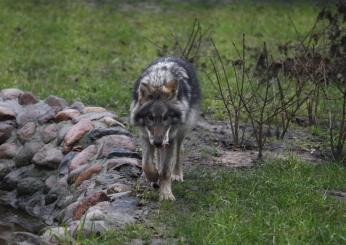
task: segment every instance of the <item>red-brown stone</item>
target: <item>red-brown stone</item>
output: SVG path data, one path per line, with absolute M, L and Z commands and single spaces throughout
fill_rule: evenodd
M 73 109 L 65 109 L 65 110 L 58 112 L 55 117 L 55 120 L 59 121 L 63 121 L 72 120 L 74 118 L 79 116 L 80 114 L 81 113 L 77 110 Z
M 85 213 L 89 208 L 95 205 L 100 202 L 107 201 L 111 200 L 110 199 L 104 192 L 98 192 L 91 194 L 91 195 L 84 198 L 78 203 L 73 212 L 73 219 L 75 220 L 79 220 Z
M 90 145 L 81 152 L 75 157 L 72 160 L 69 167 L 69 171 L 73 171 L 73 170 L 78 168 L 79 166 L 84 164 L 88 162 L 97 152 L 97 147 L 94 145 Z
M 64 149 L 65 151 L 69 151 L 73 145 L 75 143 L 84 136 L 84 134 L 91 130 L 93 127 L 93 126 L 90 120 L 86 119 L 83 119 L 69 129 L 64 138 Z
M 24 105 L 34 104 L 38 102 L 38 101 L 34 95 L 30 92 L 25 92 L 21 94 L 20 94 L 18 98 L 18 100 L 19 104 Z
M 76 186 L 78 186 L 85 180 L 89 179 L 95 174 L 99 173 L 102 169 L 102 168 L 101 164 L 97 163 L 92 165 L 84 171 L 77 177 L 76 182 L 75 181 Z

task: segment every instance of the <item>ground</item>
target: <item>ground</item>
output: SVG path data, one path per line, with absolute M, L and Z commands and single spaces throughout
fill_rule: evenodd
M 235 149 L 224 140 L 229 138 L 224 131 L 228 128 L 226 123 L 203 119 L 185 142 L 184 183 L 173 183 L 173 189 L 177 202 L 158 202 L 158 191 L 150 187 L 143 187 L 139 189 L 137 194 L 141 199 L 141 203 L 148 206 L 151 211 L 149 216 L 132 226 L 127 227 L 121 231 L 111 231 L 105 236 L 82 242 L 84 244 L 161 244 L 281 244 L 285 243 L 296 244 L 341 244 L 345 242 L 346 200 L 345 185 L 346 171 L 341 165 L 323 161 L 312 154 L 310 150 L 296 143 L 294 136 L 289 143 L 294 150 L 278 153 L 281 157 L 256 163 L 256 151 Z M 303 128 L 289 134 L 296 135 L 308 134 Z M 229 155 L 228 162 L 224 161 L 223 153 Z M 268 150 L 266 156 L 270 156 Z
M 36 0 L 20 1 L 0 0 L 0 26 L 2 33 L 0 40 L 0 88 L 15 87 L 32 92 L 42 98 L 52 94 L 63 97 L 70 101 L 78 99 L 90 105 L 99 105 L 115 111 L 122 116 L 127 116 L 130 103 L 133 82 L 145 66 L 162 53 L 158 47 L 173 46 L 172 32 L 185 39 L 195 18 L 199 19 L 204 29 L 211 28 L 215 41 L 224 57 L 236 57 L 232 42 L 239 46 L 245 32 L 249 48 L 264 42 L 275 52 L 277 44 L 286 43 L 309 30 L 314 21 L 320 1 L 150 1 L 143 3 L 139 1 L 114 1 L 104 0 L 56 1 Z M 203 111 L 211 114 L 206 123 L 195 130 L 185 143 L 185 183 L 175 183 L 173 189 L 178 201 L 157 203 L 157 191 L 150 188 L 144 189 L 139 187 L 137 195 L 141 197 L 143 205 L 152 205 L 152 214 L 143 221 L 119 231 L 112 231 L 100 237 L 79 238 L 80 244 L 116 244 L 150 242 L 166 244 L 264 244 L 341 244 L 346 242 L 346 203 L 344 198 L 346 189 L 346 172 L 344 167 L 330 162 L 316 163 L 320 158 L 318 150 L 319 143 L 310 143 L 311 129 L 293 131 L 283 144 L 273 141 L 266 150 L 280 155 L 279 160 L 269 160 L 254 164 L 250 160 L 254 159 L 256 149 L 251 147 L 245 151 L 232 148 L 226 123 L 215 120 L 226 120 L 220 103 L 215 100 L 215 91 L 206 78 L 203 63 L 208 61 L 208 54 L 198 67 L 203 93 Z

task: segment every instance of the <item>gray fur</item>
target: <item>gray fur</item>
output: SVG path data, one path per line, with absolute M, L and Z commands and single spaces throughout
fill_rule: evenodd
M 134 85 L 133 98 L 130 113 L 130 122 L 140 128 L 140 136 L 142 140 L 143 152 L 143 157 L 142 161 L 144 173 L 147 179 L 152 182 L 159 182 L 160 188 L 160 199 L 175 200 L 171 190 L 171 180 L 183 181 L 181 161 L 181 151 L 182 143 L 186 135 L 193 127 L 198 119 L 201 96 L 198 80 L 191 64 L 181 59 L 170 57 L 165 57 L 157 60 L 147 67 Z

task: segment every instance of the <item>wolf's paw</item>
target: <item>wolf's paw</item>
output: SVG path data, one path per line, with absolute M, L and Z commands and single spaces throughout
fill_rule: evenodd
M 164 200 L 175 201 L 175 198 L 173 194 L 171 193 L 173 192 L 160 192 L 159 196 L 159 200 L 162 201 Z
M 181 173 L 179 174 L 173 174 L 172 173 L 171 178 L 173 181 L 181 182 L 185 181 L 183 179 L 183 174 Z

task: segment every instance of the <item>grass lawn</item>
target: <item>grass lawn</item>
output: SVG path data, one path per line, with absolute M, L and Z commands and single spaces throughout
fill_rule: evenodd
M 317 10 L 315 1 L 292 1 L 288 4 L 283 1 L 231 1 L 227 4 L 212 4 L 213 1 L 151 1 L 144 3 L 140 1 L 116 1 L 84 0 L 70 1 L 28 0 L 24 1 L 0 0 L 0 88 L 15 87 L 31 91 L 42 99 L 51 94 L 61 96 L 69 100 L 81 100 L 87 104 L 98 105 L 113 109 L 122 116 L 127 115 L 130 103 L 131 87 L 144 67 L 158 56 L 157 47 L 147 40 L 149 39 L 161 46 L 166 45 L 170 47 L 172 43 L 171 32 L 187 38 L 195 18 L 199 19 L 204 29 L 211 27 L 212 35 L 222 54 L 228 57 L 235 57 L 236 53 L 232 45 L 233 41 L 240 45 L 243 32 L 247 37 L 248 46 L 257 45 L 266 41 L 269 47 L 275 47 L 275 44 L 286 42 L 296 37 L 295 30 L 289 19 L 289 15 L 293 19 L 299 32 L 304 33 L 312 26 Z M 213 107 L 213 90 L 201 69 L 199 69 L 204 97 L 204 108 Z
M 167 239 L 167 244 L 173 243 L 180 244 L 337 244 L 346 244 L 346 200 L 338 200 L 326 193 L 335 190 L 346 190 L 346 172 L 344 167 L 332 164 L 324 165 L 314 165 L 303 163 L 295 159 L 284 161 L 277 161 L 249 169 L 238 170 L 224 169 L 215 170 L 205 169 L 190 172 L 183 184 L 175 184 L 173 191 L 176 195 L 177 201 L 173 203 L 167 202 L 162 203 L 157 214 L 154 219 L 155 229 L 141 225 L 132 226 L 119 232 L 112 232 L 101 238 L 83 241 L 83 244 L 121 244 L 132 239 L 139 238 L 149 242 L 152 237 L 161 236 Z
M 171 31 L 182 37 L 188 34 L 195 18 L 199 19 L 204 28 L 211 27 L 213 36 L 222 54 L 228 57 L 234 57 L 236 53 L 232 46 L 232 41 L 240 46 L 243 32 L 250 47 L 266 42 L 268 47 L 275 51 L 276 45 L 296 38 L 297 33 L 289 18 L 293 19 L 299 33 L 303 33 L 311 28 L 318 10 L 314 1 L 230 1 L 229 5 L 208 1 L 151 1 L 144 3 L 137 1 L 75 0 L 0 0 L 0 88 L 13 87 L 31 91 L 42 99 L 51 94 L 63 97 L 70 101 L 80 100 L 89 105 L 99 105 L 115 111 L 122 116 L 127 116 L 130 103 L 132 84 L 145 66 L 158 56 L 158 49 L 149 39 L 161 46 L 172 46 Z M 251 169 L 236 170 L 226 169 L 199 169 L 189 172 L 184 183 L 175 184 L 173 190 L 177 199 L 175 203 L 164 202 L 160 204 L 159 213 L 152 218 L 154 226 L 140 224 L 127 227 L 123 230 L 112 231 L 98 238 L 80 239 L 80 244 L 122 244 L 135 238 L 149 241 L 153 237 L 161 237 L 169 243 L 198 244 L 346 244 L 346 200 L 338 200 L 327 194 L 328 190 L 346 191 L 346 167 L 332 164 L 316 166 L 302 163 L 293 158 L 287 161 L 267 163 Z M 219 110 L 213 98 L 215 92 L 203 73 L 201 65 L 198 70 L 201 78 L 204 109 Z M 156 194 L 148 192 L 146 196 L 157 201 Z

